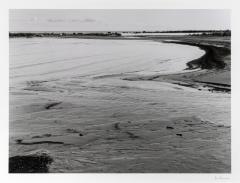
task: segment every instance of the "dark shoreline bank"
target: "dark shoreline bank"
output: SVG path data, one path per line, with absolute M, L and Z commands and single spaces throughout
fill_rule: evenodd
M 231 60 L 230 62 L 231 46 L 230 39 L 227 41 L 222 41 L 221 38 L 212 41 L 210 37 L 202 37 L 204 41 L 202 41 L 197 37 L 176 36 L 174 37 L 165 37 L 167 38 L 159 37 L 151 38 L 148 40 L 159 41 L 166 43 L 180 44 L 184 45 L 195 46 L 205 51 L 204 55 L 187 63 L 188 68 L 185 69 L 192 72 L 187 72 L 172 74 L 157 74 L 150 76 L 131 76 L 123 78 L 125 80 L 134 81 L 139 80 L 143 80 L 158 81 L 167 82 L 187 87 L 195 88 L 199 90 L 204 90 L 212 92 L 218 92 L 231 93 Z M 170 38 L 172 40 L 166 40 Z
M 206 52 L 203 56 L 197 59 L 191 61 L 187 63 L 188 69 L 195 69 L 199 68 L 204 69 L 224 69 L 226 65 L 223 58 L 224 57 L 230 54 L 231 54 L 231 50 L 225 47 L 219 47 L 212 45 L 207 45 L 203 44 L 186 42 L 178 41 L 162 41 L 165 43 L 172 43 L 185 45 L 194 46 L 198 47 Z

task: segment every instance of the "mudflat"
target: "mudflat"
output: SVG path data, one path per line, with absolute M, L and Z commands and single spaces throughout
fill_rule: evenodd
M 88 39 L 62 39 L 66 41 L 73 47 L 80 45 L 83 50 L 79 49 L 74 58 L 65 57 L 70 50 L 61 49 L 61 54 L 56 47 L 48 47 L 43 50 L 35 49 L 41 44 L 37 41 L 29 42 L 23 39 L 29 47 L 16 49 L 20 39 L 12 40 L 10 50 L 10 86 L 10 154 L 11 160 L 21 160 L 42 156 L 41 151 L 47 158 L 46 165 L 42 165 L 44 172 L 107 172 L 192 173 L 231 173 L 231 136 L 230 107 L 231 92 L 230 73 L 231 69 L 230 52 L 230 38 L 223 37 L 218 38 L 197 36 L 166 36 L 157 37 L 125 38 L 119 42 L 114 42 L 114 38 L 108 39 L 97 39 L 111 42 L 98 42 L 100 48 L 96 49 L 90 43 L 97 38 Z M 55 72 L 49 68 L 49 72 L 37 73 L 33 70 L 37 67 L 42 67 L 51 62 Z M 168 45 L 167 50 L 178 52 L 178 57 L 167 59 L 172 54 L 164 52 L 164 44 Z M 187 63 L 199 58 L 208 59 L 207 62 L 196 61 L 193 68 L 189 68 Z M 86 53 L 84 49 L 96 56 L 82 59 L 81 53 Z M 110 58 L 103 50 L 110 49 L 114 47 Z M 53 38 L 48 38 L 46 45 L 52 45 Z M 28 48 L 33 48 L 32 54 L 36 54 L 29 57 Z M 214 49 L 214 51 L 206 57 L 207 49 Z M 225 66 L 217 67 L 214 61 L 220 62 Z M 137 48 L 131 41 L 140 41 Z M 32 62 L 31 58 L 36 58 L 38 65 Z M 226 53 L 222 54 L 221 49 L 227 49 Z M 202 63 L 207 64 L 208 67 L 202 68 Z M 21 172 L 28 172 L 26 167 Z M 192 54 L 183 51 L 190 50 Z M 61 45 L 60 39 L 56 41 Z M 166 56 L 162 58 L 159 53 Z M 175 72 L 169 73 L 169 69 Z M 100 49 L 104 45 L 104 49 Z M 102 59 L 98 59 L 99 55 Z

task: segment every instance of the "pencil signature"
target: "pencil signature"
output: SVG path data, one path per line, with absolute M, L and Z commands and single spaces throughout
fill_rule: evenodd
M 214 176 L 215 181 L 216 180 L 220 180 L 218 181 L 222 180 L 220 181 L 226 180 L 230 180 L 230 177 L 220 175 L 218 176 Z

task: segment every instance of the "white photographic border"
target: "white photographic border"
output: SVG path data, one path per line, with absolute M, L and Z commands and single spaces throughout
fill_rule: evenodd
M 1 86 L 0 93 L 1 118 L 0 123 L 1 123 L 0 132 L 1 137 L 0 141 L 1 143 L 0 158 L 1 170 L 0 181 L 3 182 L 25 183 L 30 182 L 39 182 L 43 183 L 52 182 L 82 182 L 91 182 L 104 183 L 111 182 L 115 183 L 152 182 L 234 182 L 240 181 L 240 164 L 240 153 L 239 149 L 240 145 L 239 137 L 240 117 L 238 117 L 240 96 L 240 83 L 238 79 L 240 79 L 240 52 L 239 34 L 240 34 L 240 8 L 238 1 L 231 0 L 225 1 L 227 0 L 7 0 L 0 1 L 1 10 L 0 11 L 1 52 L 0 67 L 0 82 Z M 232 113 L 231 117 L 232 147 L 232 174 L 165 174 L 161 173 L 149 174 L 107 174 L 103 173 L 99 174 L 95 174 L 89 173 L 85 174 L 81 173 L 69 174 L 65 173 L 47 174 L 8 174 L 8 144 L 9 130 L 8 125 L 9 115 L 8 111 L 9 107 L 8 100 L 9 70 L 9 42 L 8 38 L 9 20 L 8 13 L 9 9 L 231 9 L 232 50 L 232 68 L 231 72 L 232 76 Z

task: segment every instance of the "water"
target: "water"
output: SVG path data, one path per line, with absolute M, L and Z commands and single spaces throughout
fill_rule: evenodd
M 205 52 L 199 49 L 200 48 L 183 45 L 179 45 L 156 42 L 139 40 L 105 40 L 83 39 L 47 39 L 43 38 L 39 39 L 10 39 L 10 78 L 13 82 L 37 79 L 49 79 L 62 77 L 81 76 L 94 76 L 136 72 L 134 73 L 149 74 L 182 72 L 186 67 L 186 63 L 191 60 L 202 56 Z

